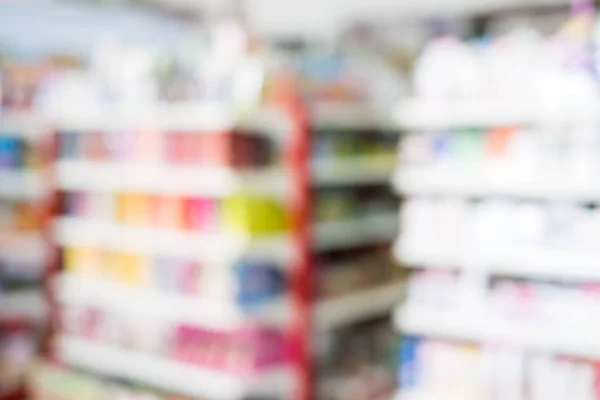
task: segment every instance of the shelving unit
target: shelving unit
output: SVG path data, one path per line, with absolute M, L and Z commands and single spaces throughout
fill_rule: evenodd
M 308 238 L 305 219 L 308 201 L 305 179 L 309 170 L 305 155 L 307 141 L 301 108 L 293 103 L 256 111 L 240 117 L 230 109 L 214 104 L 186 104 L 139 110 L 124 110 L 117 107 L 89 113 L 52 116 L 58 137 L 64 132 L 76 132 L 83 137 L 89 132 L 108 132 L 149 128 L 161 135 L 168 135 L 172 132 L 189 132 L 195 134 L 236 131 L 238 135 L 258 135 L 273 141 L 279 153 L 293 155 L 278 165 L 266 167 L 191 166 L 133 161 L 121 162 L 58 158 L 55 169 L 57 189 L 66 193 L 98 193 L 104 196 L 124 192 L 179 197 L 227 199 L 238 194 L 273 200 L 282 206 L 290 221 L 287 229 L 259 234 L 224 227 L 205 231 L 127 222 L 77 215 L 57 216 L 52 225 L 52 233 L 58 245 L 63 248 L 63 265 L 68 267 L 52 278 L 52 291 L 65 319 L 80 307 L 90 307 L 107 314 L 115 312 L 154 322 L 151 326 L 191 326 L 218 332 L 236 332 L 251 327 L 265 327 L 283 332 L 295 349 L 288 361 L 249 373 L 221 370 L 139 350 L 130 349 L 101 340 L 91 340 L 67 327 L 55 334 L 56 357 L 69 365 L 92 373 L 125 380 L 186 396 L 219 400 L 264 397 L 304 399 L 310 384 L 309 346 L 310 304 L 307 298 L 309 265 L 306 261 Z M 100 275 L 80 257 L 75 265 L 69 249 L 91 249 L 156 258 L 162 257 L 193 260 L 203 266 L 199 294 L 171 291 L 148 285 L 108 279 Z M 267 263 L 282 272 L 287 282 L 285 291 L 255 304 L 243 304 L 235 296 L 236 286 L 233 265 L 243 260 Z
M 435 304 L 410 300 L 396 308 L 394 315 L 395 326 L 403 335 L 434 340 L 451 340 L 484 346 L 490 344 L 519 349 L 588 360 L 600 357 L 597 345 L 598 327 L 595 322 L 581 317 L 581 310 L 571 309 L 565 303 L 562 318 L 547 310 L 547 319 L 530 319 L 533 305 L 523 304 L 522 318 L 503 314 L 508 312 L 482 294 L 491 289 L 477 286 L 474 297 L 457 304 L 446 304 L 442 301 Z M 405 230 L 395 243 L 392 252 L 398 264 L 408 268 L 474 277 L 475 281 L 485 286 L 495 279 L 517 278 L 574 284 L 600 281 L 600 267 L 598 254 L 590 250 L 529 245 L 492 248 L 483 248 L 476 243 L 443 247 L 438 242 L 422 243 L 420 248 L 404 239 L 410 233 Z M 487 199 L 546 204 L 598 204 L 600 189 L 587 181 L 579 181 L 568 175 L 560 176 L 552 172 L 538 171 L 543 175 L 504 170 L 497 164 L 488 168 L 482 167 L 448 165 L 430 166 L 398 165 L 391 182 L 396 194 L 406 200 L 417 199 L 433 202 L 440 199 L 451 199 L 469 204 Z M 573 121 L 597 127 L 596 107 L 574 110 L 558 110 L 553 114 L 541 108 L 518 104 L 497 105 L 453 102 L 446 107 L 412 101 L 401 104 L 394 114 L 399 127 L 418 135 L 424 132 L 446 132 L 450 129 L 524 126 L 529 127 L 551 127 L 557 124 L 573 125 Z M 411 392 L 398 391 L 396 400 L 412 399 Z M 440 229 L 444 229 L 444 222 L 440 222 Z M 451 219 L 448 226 L 457 222 Z
M 0 170 L 0 199 L 2 210 L 2 223 L 0 229 L 0 347 L 5 357 L 10 357 L 9 349 L 5 348 L 15 338 L 21 338 L 29 343 L 32 349 L 40 345 L 40 338 L 47 322 L 47 305 L 44 300 L 43 291 L 44 270 L 48 259 L 50 246 L 46 237 L 46 220 L 45 215 L 48 183 L 44 180 L 48 162 L 44 149 L 46 138 L 43 117 L 32 110 L 17 111 L 3 110 L 0 114 L 0 137 L 3 149 L 3 164 Z M 18 385 L 0 392 L 0 400 L 20 400 L 25 398 L 24 387 Z M 25 362 L 26 352 L 22 350 L 21 359 Z M 16 151 L 9 155 L 6 151 L 12 147 Z

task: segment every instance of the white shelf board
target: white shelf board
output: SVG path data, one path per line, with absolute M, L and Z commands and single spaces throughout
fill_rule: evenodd
M 294 242 L 289 234 L 284 233 L 254 238 L 216 233 L 205 233 L 175 229 L 154 228 L 147 226 L 125 225 L 110 221 L 99 221 L 91 219 L 72 217 L 63 217 L 54 221 L 53 227 L 55 240 L 61 246 L 88 246 L 96 248 L 119 251 L 128 251 L 141 254 L 181 257 L 188 257 L 194 260 L 217 264 L 229 264 L 242 256 L 262 260 L 268 260 L 276 263 L 283 268 L 291 267 L 296 259 L 298 252 Z
M 295 314 L 290 300 L 283 296 L 243 311 L 232 299 L 219 298 L 209 299 L 198 296 L 171 293 L 149 288 L 129 286 L 103 280 L 99 277 L 89 277 L 78 275 L 74 273 L 65 273 L 56 281 L 59 300 L 65 304 L 88 305 L 136 316 L 144 315 L 155 320 L 179 323 L 186 323 L 218 329 L 235 329 L 245 322 L 257 321 L 274 326 L 289 326 Z
M 48 111 L 52 123 L 60 130 L 88 132 L 95 131 L 110 131 L 126 129 L 150 129 L 168 131 L 193 131 L 199 133 L 227 132 L 237 128 L 244 129 L 246 133 L 265 136 L 282 141 L 290 138 L 291 121 L 283 112 L 274 108 L 266 108 L 252 109 L 245 113 L 238 112 L 228 105 L 220 103 L 184 103 L 175 104 L 121 105 L 91 107 L 62 107 L 57 110 Z
M 429 269 L 454 270 L 488 273 L 492 274 L 566 281 L 600 280 L 600 253 L 567 250 L 535 248 L 527 249 L 513 249 L 504 251 L 490 252 L 486 254 L 463 254 L 434 251 L 435 246 L 424 249 L 416 249 L 404 248 L 398 240 L 394 246 L 394 256 L 402 264 L 415 267 L 425 267 Z
M 542 325 L 515 320 L 508 320 L 491 317 L 485 311 L 477 312 L 458 312 L 420 308 L 416 306 L 405 306 L 397 309 L 394 316 L 395 325 L 402 333 L 412 335 L 447 338 L 457 340 L 473 341 L 479 343 L 500 343 L 532 350 L 545 351 L 565 355 L 596 358 L 600 357 L 600 347 L 598 341 L 600 333 L 600 325 L 591 318 L 586 326 L 575 326 L 583 324 L 569 324 L 569 319 L 566 315 L 563 321 L 546 325 Z
M 368 320 L 372 318 L 389 314 L 404 296 L 404 283 L 393 283 L 359 291 L 354 293 L 335 298 L 317 301 L 315 315 L 316 320 L 315 325 L 317 330 L 329 330 L 359 322 Z
M 297 381 L 291 368 L 283 367 L 273 368 L 253 377 L 244 377 L 190 365 L 152 355 L 72 337 L 63 336 L 58 338 L 58 355 L 66 363 L 92 372 L 132 381 L 171 392 L 198 398 L 208 398 L 218 400 L 240 400 L 248 396 L 282 398 L 291 398 Z
M 532 101 L 468 101 L 464 100 L 432 102 L 423 101 L 418 99 L 411 99 L 400 102 L 392 113 L 392 119 L 397 127 L 410 130 L 434 130 L 448 128 L 477 127 L 517 126 L 572 121 L 597 121 L 598 104 L 590 104 L 584 107 L 565 105 L 546 105 Z
M 451 172 L 448 168 L 404 167 L 399 167 L 393 175 L 393 186 L 398 193 L 404 195 L 442 195 L 468 197 L 505 196 L 546 200 L 557 200 L 581 202 L 595 202 L 600 201 L 600 184 L 596 189 L 585 184 L 567 180 L 544 181 L 543 179 L 524 176 L 510 176 L 502 177 L 481 169 L 475 170 Z
M 220 197 L 230 195 L 239 191 L 249 192 L 282 198 L 289 196 L 293 193 L 292 180 L 284 168 L 269 168 L 245 171 L 237 171 L 231 168 L 202 166 L 197 167 L 172 166 L 156 164 L 128 164 L 124 163 L 65 160 L 59 162 L 57 166 L 57 180 L 59 188 L 66 190 L 74 190 L 104 192 L 130 191 L 179 195 L 213 196 Z
M 368 104 L 343 102 L 335 102 L 320 102 L 310 108 L 311 119 L 316 129 L 362 130 L 385 129 L 391 127 L 388 110 L 379 107 L 374 107 Z
M 384 244 L 393 240 L 397 233 L 398 221 L 398 214 L 395 212 L 386 212 L 348 220 L 325 222 L 320 222 L 313 225 L 313 239 L 314 247 L 319 251 L 327 251 L 351 248 L 363 245 L 380 244 Z
M 17 290 L 4 293 L 0 293 L 0 319 L 5 318 L 19 318 L 24 317 L 28 319 L 42 322 L 46 317 L 47 313 L 46 304 L 41 290 L 28 290 Z
M 34 140 L 41 137 L 46 127 L 46 118 L 38 111 L 33 110 L 31 111 L 10 111 L 6 112 L 0 111 L 0 135 L 7 135 L 24 138 L 30 140 Z
M 41 173 L 36 171 L 16 170 L 0 170 L 0 198 L 14 200 L 32 200 L 41 199 L 44 193 L 44 187 Z
M 358 158 L 330 159 L 326 159 L 318 160 L 312 163 L 312 174 L 314 185 L 319 186 L 331 186 L 381 184 L 386 184 L 389 180 L 392 174 L 396 160 L 396 156 L 377 156 L 367 159 Z

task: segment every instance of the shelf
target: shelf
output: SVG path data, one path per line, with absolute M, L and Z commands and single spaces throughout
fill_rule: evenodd
M 290 398 L 294 387 L 294 375 L 290 369 L 285 367 L 275 368 L 253 377 L 243 377 L 185 364 L 175 361 L 112 346 L 64 336 L 58 339 L 58 353 L 60 358 L 67 363 L 92 372 L 141 383 L 175 393 L 179 393 L 186 396 L 224 400 L 242 399 L 251 396 L 271 398 Z
M 109 250 L 131 252 L 148 255 L 157 255 L 179 257 L 188 257 L 194 260 L 217 264 L 221 263 L 227 265 L 241 257 L 272 261 L 282 268 L 287 268 L 292 266 L 297 254 L 293 239 L 287 234 L 276 234 L 269 236 L 254 238 L 226 234 L 185 231 L 178 229 L 164 229 L 145 226 L 126 225 L 113 222 L 73 217 L 64 217 L 56 220 L 53 225 L 54 235 L 57 243 L 62 246 L 86 246 Z
M 591 188 L 587 185 L 579 184 L 566 180 L 551 182 L 543 182 L 538 179 L 528 179 L 524 176 L 507 176 L 503 177 L 481 170 L 468 170 L 456 172 L 444 172 L 444 168 L 433 168 L 401 167 L 395 172 L 393 178 L 393 186 L 400 195 L 441 195 L 467 197 L 507 196 L 532 199 L 572 201 L 577 202 L 600 202 L 600 188 Z
M 387 110 L 380 108 L 376 110 L 369 104 L 357 102 L 355 103 L 330 101 L 332 102 L 320 102 L 310 109 L 311 119 L 316 129 L 364 130 L 385 129 L 391 127 Z
M 389 314 L 404 296 L 404 283 L 395 283 L 382 285 L 374 288 L 362 290 L 355 293 L 331 299 L 321 300 L 316 303 L 316 307 L 315 316 L 316 320 L 315 325 L 317 330 L 329 330 L 344 326 L 346 326 L 373 318 Z
M 0 135 L 6 135 L 34 140 L 42 136 L 42 131 L 45 126 L 45 119 L 40 112 L 25 110 L 23 111 L 16 111 L 0 112 Z
M 567 104 L 551 105 L 537 104 L 532 102 L 506 101 L 463 101 L 459 100 L 451 101 L 428 102 L 415 99 L 402 101 L 392 112 L 392 120 L 400 128 L 420 131 L 453 128 L 464 128 L 475 127 L 480 128 L 504 126 L 517 126 L 574 121 L 583 122 L 590 122 L 597 121 L 597 104 L 590 104 L 584 107 L 575 104 L 570 110 Z
M 390 156 L 376 156 L 368 158 L 351 158 L 320 160 L 313 162 L 312 167 L 313 185 L 320 186 L 342 186 L 355 185 L 386 184 L 388 183 L 396 162 L 396 155 Z
M 198 296 L 178 294 L 140 287 L 128 286 L 122 284 L 104 281 L 99 278 L 80 276 L 74 273 L 65 273 L 56 281 L 59 300 L 66 304 L 88 305 L 128 315 L 139 316 L 143 315 L 157 320 L 178 323 L 186 323 L 218 329 L 236 329 L 246 322 L 255 321 L 275 326 L 289 326 L 294 316 L 291 302 L 283 296 L 247 310 L 243 310 L 231 300 L 223 298 L 206 300 Z
M 149 129 L 167 131 L 191 131 L 203 133 L 227 132 L 236 129 L 242 129 L 249 134 L 266 136 L 279 141 L 287 140 L 290 136 L 291 122 L 283 112 L 273 108 L 263 108 L 250 110 L 246 113 L 240 113 L 225 104 L 207 102 L 201 103 L 185 102 L 173 104 L 135 105 L 128 106 L 120 105 L 111 106 L 101 105 L 91 108 L 63 107 L 49 112 L 51 122 L 61 130 L 87 132 L 100 131 L 112 131 L 126 129 Z
M 40 199 L 44 193 L 41 173 L 37 172 L 18 170 L 0 170 L 0 197 L 5 199 L 14 200 L 33 200 Z
M 0 293 L 0 319 L 19 319 L 23 318 L 34 321 L 43 321 L 46 317 L 46 307 L 45 300 L 41 291 L 39 290 L 17 290 L 4 293 Z
M 398 226 L 398 212 L 387 212 L 354 219 L 341 221 L 323 222 L 318 223 L 313 226 L 313 239 L 314 247 L 319 251 L 331 251 L 357 247 L 363 245 L 368 245 L 385 244 L 392 241 L 397 232 Z
M 544 351 L 571 356 L 596 358 L 600 357 L 600 347 L 597 342 L 600 334 L 600 325 L 595 322 L 593 318 L 588 320 L 587 326 L 575 326 L 568 324 L 569 318 L 565 317 L 561 322 L 556 321 L 552 324 L 540 325 L 518 320 L 502 320 L 488 316 L 483 310 L 479 312 L 456 312 L 440 310 L 428 310 L 424 308 L 407 306 L 396 310 L 394 317 L 395 324 L 404 334 L 445 338 L 483 343 L 497 343 L 506 344 L 531 350 Z
M 394 256 L 401 264 L 416 267 L 425 267 L 429 269 L 448 270 L 456 270 L 513 276 L 579 282 L 585 280 L 600 280 L 600 253 L 583 252 L 571 250 L 539 249 L 501 251 L 485 254 L 452 254 L 441 252 L 433 252 L 431 247 L 421 250 L 403 249 L 399 241 L 395 243 L 394 250 Z
M 132 192 L 155 193 L 179 195 L 221 197 L 240 192 L 247 192 L 284 198 L 293 192 L 293 181 L 283 168 L 272 168 L 249 171 L 238 171 L 225 167 L 212 167 L 206 166 L 192 167 L 144 164 L 134 164 L 82 161 L 60 161 L 57 166 L 57 180 L 58 187 L 64 190 L 106 192 Z

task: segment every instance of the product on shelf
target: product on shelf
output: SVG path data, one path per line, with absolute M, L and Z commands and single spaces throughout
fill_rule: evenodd
M 5 321 L 0 318 L 0 397 L 17 392 L 20 389 L 29 368 L 35 357 L 37 349 L 37 337 L 34 329 L 26 323 L 20 323 L 16 321 Z M 0 301 L 1 308 L 2 301 Z
M 412 256 L 417 258 L 423 255 L 439 262 L 452 264 L 461 260 L 485 261 L 497 256 L 498 260 L 520 252 L 536 252 L 569 251 L 573 254 L 596 254 L 598 250 L 598 234 L 600 230 L 600 215 L 596 207 L 560 202 L 546 202 L 492 199 L 473 202 L 451 198 L 441 199 L 426 197 L 416 197 L 403 202 L 401 230 L 403 234 L 398 243 L 399 252 L 406 255 L 408 260 Z
M 317 387 L 318 399 L 329 400 L 365 400 L 385 398 L 393 393 L 395 384 L 394 380 L 397 346 L 397 338 L 390 327 L 388 321 L 376 320 L 343 328 L 334 332 L 322 333 L 325 337 L 318 339 L 323 341 L 322 353 L 317 358 L 317 370 L 320 378 Z
M 404 339 L 399 352 L 400 365 L 398 373 L 402 398 L 443 398 L 451 400 L 468 399 L 495 399 L 546 400 L 570 398 L 580 400 L 592 400 L 599 397 L 597 383 L 600 378 L 600 367 L 597 362 L 568 357 L 531 353 L 507 347 L 494 345 L 478 346 L 453 342 L 422 339 L 408 337 Z
M 389 255 L 389 246 L 385 246 L 374 249 L 370 247 L 321 254 L 317 257 L 315 266 L 317 273 L 315 284 L 316 295 L 318 299 L 329 298 L 353 294 L 368 289 L 398 281 L 402 276 L 402 270 L 394 265 Z

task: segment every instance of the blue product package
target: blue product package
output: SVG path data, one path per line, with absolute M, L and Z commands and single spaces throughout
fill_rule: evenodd
M 399 350 L 399 362 L 398 377 L 399 389 L 404 390 L 409 390 L 417 386 L 418 386 L 420 377 L 419 374 L 419 370 L 418 349 L 421 344 L 421 339 L 411 337 L 407 337 L 402 339 Z
M 59 157 L 65 159 L 72 159 L 77 157 L 80 152 L 79 147 L 80 139 L 80 135 L 76 133 L 72 132 L 61 132 L 59 136 Z
M 5 168 L 9 169 L 17 167 L 18 154 L 19 150 L 18 141 L 16 138 L 6 137 L 0 137 L 0 168 Z
M 258 305 L 279 295 L 285 291 L 286 283 L 286 279 L 283 271 L 272 264 L 252 261 L 240 261 L 235 265 L 234 270 L 235 271 L 238 289 L 236 295 L 236 301 L 244 308 L 251 308 Z

